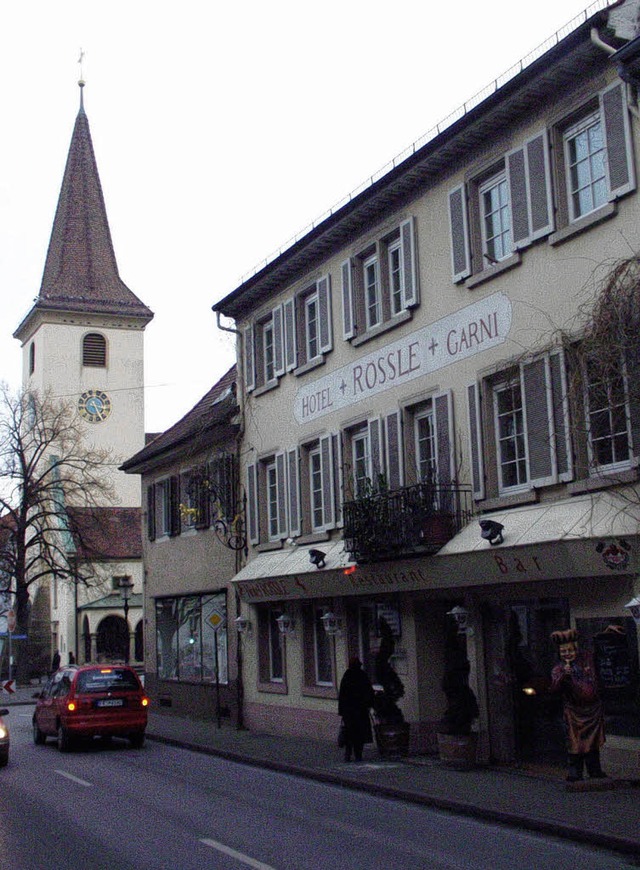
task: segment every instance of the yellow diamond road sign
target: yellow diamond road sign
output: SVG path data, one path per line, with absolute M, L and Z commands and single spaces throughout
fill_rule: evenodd
M 225 620 L 224 615 L 214 609 L 206 619 L 216 632 L 220 628 L 224 626 Z

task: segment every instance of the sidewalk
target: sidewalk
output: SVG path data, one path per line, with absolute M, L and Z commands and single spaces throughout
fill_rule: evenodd
M 435 757 L 412 757 L 396 760 L 382 759 L 375 746 L 365 746 L 364 762 L 345 764 L 338 746 L 308 738 L 281 737 L 238 730 L 225 721 L 219 729 L 215 721 L 191 719 L 171 713 L 151 711 L 149 715 L 148 739 L 207 753 L 240 762 L 429 806 L 619 851 L 640 857 L 640 782 L 607 781 L 604 790 L 568 791 L 562 772 L 528 772 L 510 767 L 480 767 L 470 772 L 447 768 Z M 0 706 L 33 703 L 32 696 L 37 687 L 18 688 L 14 695 L 0 694 Z

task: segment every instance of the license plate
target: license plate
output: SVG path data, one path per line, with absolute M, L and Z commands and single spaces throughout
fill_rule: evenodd
M 119 707 L 124 705 L 124 699 L 103 699 L 96 702 L 96 707 Z

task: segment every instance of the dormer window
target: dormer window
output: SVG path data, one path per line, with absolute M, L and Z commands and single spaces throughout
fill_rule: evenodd
M 93 367 L 106 367 L 106 340 L 103 335 L 96 333 L 89 333 L 84 336 L 83 340 L 82 353 L 83 365 Z

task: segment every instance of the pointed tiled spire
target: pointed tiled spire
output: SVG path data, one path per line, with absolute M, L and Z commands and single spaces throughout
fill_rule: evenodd
M 123 314 L 151 319 L 152 313 L 123 282 L 119 275 L 89 128 L 82 97 L 84 82 L 80 81 L 80 106 L 73 133 L 56 212 L 39 295 L 36 308 Z

